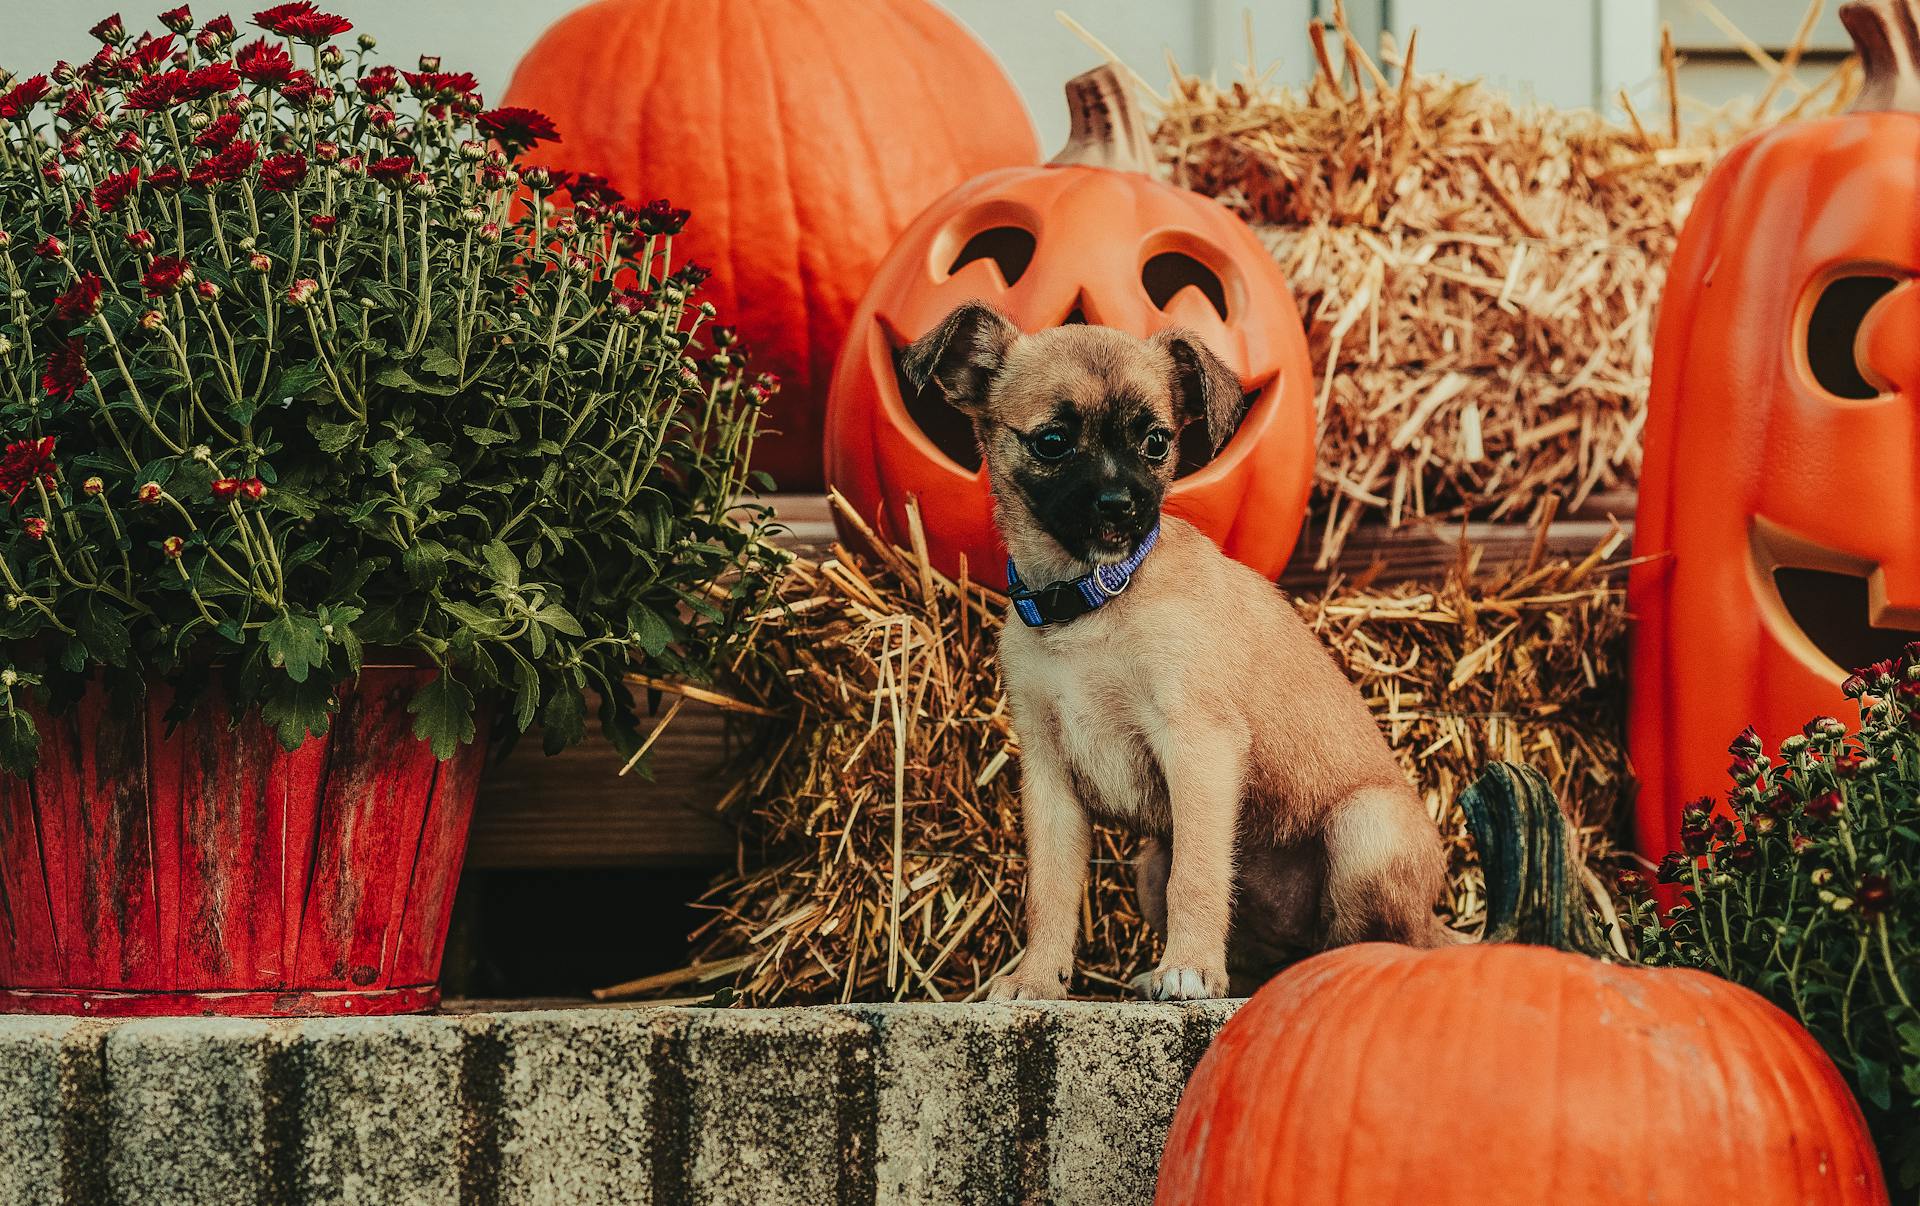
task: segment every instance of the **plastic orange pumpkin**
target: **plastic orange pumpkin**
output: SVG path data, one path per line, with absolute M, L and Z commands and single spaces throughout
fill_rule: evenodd
M 714 271 L 703 293 L 744 336 L 756 368 L 775 372 L 783 382 L 753 460 L 788 490 L 818 490 L 825 391 L 846 326 L 878 263 L 915 214 L 949 188 L 983 171 L 1038 159 L 1032 126 L 1017 92 L 989 53 L 958 23 L 926 0 L 598 0 L 560 19 L 520 61 L 505 103 L 535 107 L 555 119 L 563 141 L 526 157 L 528 162 L 600 174 L 631 198 L 665 197 L 693 211 L 693 222 L 674 240 L 675 261 L 696 260 Z
M 1536 1206 L 1541 1203 L 1788 1204 L 1879 1204 L 1889 1200 L 1865 1123 L 1838 1070 L 1804 1028 L 1752 991 L 1697 971 L 1609 965 L 1572 950 L 1497 941 L 1430 951 L 1377 943 L 1346 947 L 1304 962 L 1272 981 L 1231 1019 L 1200 1063 L 1183 1096 L 1166 1145 L 1156 1200 L 1159 1206 L 1420 1203 L 1425 1206 Z M 1487 867 L 1495 937 L 1550 940 L 1566 948 L 1590 945 L 1566 885 L 1536 884 L 1528 933 L 1517 928 L 1521 896 L 1500 891 L 1500 879 L 1569 864 L 1560 843 Z M 1524 792 L 1559 814 L 1543 782 L 1520 768 L 1500 765 L 1474 792 Z M 1538 909 L 1553 898 L 1563 901 L 1558 920 Z
M 1049 165 L 988 173 L 943 196 L 916 220 L 885 260 L 850 326 L 828 404 L 827 477 L 864 516 L 902 543 L 907 538 L 906 500 L 916 497 L 934 565 L 953 575 L 963 553 L 976 580 L 1003 581 L 1004 557 L 992 523 L 990 490 L 968 422 L 932 395 L 921 396 L 896 369 L 896 352 L 927 332 L 964 300 L 985 299 L 1029 332 L 1070 322 L 1101 323 L 1145 338 L 1172 324 L 1192 329 L 1239 374 L 1251 402 L 1236 435 L 1208 462 L 1198 424 L 1183 443 L 1185 472 L 1168 493 L 1167 508 L 1208 532 L 1227 552 L 1272 578 L 1286 565 L 1303 519 L 1314 466 L 1312 374 L 1298 312 L 1279 267 L 1247 226 L 1215 201 L 1152 179 L 1146 141 L 1117 75 L 1105 66 L 1069 82 L 1072 137 Z
M 1662 306 L 1646 428 L 1636 553 L 1628 603 L 1638 622 L 1632 665 L 1631 753 L 1640 782 L 1638 822 L 1641 849 L 1654 857 L 1677 846 L 1681 807 L 1723 785 L 1731 739 L 1750 721 L 1771 746 L 1813 715 L 1845 713 L 1840 684 L 1851 669 L 1890 656 L 1920 630 L 1920 283 L 1920 99 L 1915 0 L 1877 0 L 1840 9 L 1865 61 L 1867 85 L 1850 113 L 1763 130 L 1730 153 L 1702 190 L 1680 242 Z

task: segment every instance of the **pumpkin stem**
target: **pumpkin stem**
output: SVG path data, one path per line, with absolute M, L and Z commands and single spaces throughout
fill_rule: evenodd
M 1864 67 L 1864 83 L 1849 112 L 1920 112 L 1920 0 L 1854 0 L 1841 6 L 1838 14 L 1853 40 Z
M 1479 855 L 1486 884 L 1488 920 L 1482 941 L 1546 945 L 1603 959 L 1612 954 L 1581 892 L 1579 871 L 1568 838 L 1566 820 L 1550 786 L 1540 774 L 1525 765 L 1505 761 L 1492 763 L 1457 797 Z
M 1053 165 L 1081 165 L 1152 174 L 1153 161 L 1146 130 L 1135 111 L 1127 84 L 1113 64 L 1106 63 L 1068 81 L 1066 88 L 1071 130 L 1066 145 L 1049 161 Z

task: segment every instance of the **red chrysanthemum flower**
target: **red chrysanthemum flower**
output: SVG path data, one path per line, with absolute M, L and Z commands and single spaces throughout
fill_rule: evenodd
M 297 107 L 303 107 L 314 101 L 324 92 L 330 99 L 331 91 L 320 87 L 310 72 L 303 69 L 295 72 L 281 85 L 280 92 L 289 103 Z
M 69 323 L 81 323 L 89 319 L 97 312 L 104 281 L 98 274 L 88 271 L 70 285 L 54 302 L 55 315 L 59 320 Z
M 41 380 L 43 391 L 55 401 L 67 401 L 89 378 L 84 341 L 78 337 L 70 337 L 50 353 Z
M 143 34 L 130 52 L 121 58 L 120 65 L 123 70 L 130 69 L 146 72 L 155 70 L 175 53 L 174 38 L 171 34 L 156 38 Z
M 309 219 L 310 228 L 319 236 L 325 238 L 332 236 L 337 226 L 339 220 L 336 215 L 322 213 L 313 215 Z
M 411 156 L 394 156 L 377 160 L 367 166 L 367 174 L 372 178 L 382 183 L 396 186 L 403 183 L 416 164 Z
M 65 253 L 65 245 L 57 236 L 49 235 L 34 246 L 33 253 L 38 258 L 51 260 L 61 258 Z
M 104 46 L 87 62 L 76 73 L 80 79 L 95 83 L 100 83 L 117 78 L 122 70 L 123 61 L 111 47 Z
M 78 228 L 90 225 L 92 221 L 92 216 L 86 196 L 81 196 L 70 210 L 67 221 L 70 228 Z
M 142 278 L 142 284 L 148 297 L 158 297 L 170 294 L 193 279 L 193 271 L 189 262 L 183 258 L 171 256 L 156 257 Z
M 285 47 L 262 38 L 245 46 L 236 54 L 235 65 L 239 74 L 251 83 L 270 87 L 280 85 L 293 76 L 295 70 L 293 62 Z
M 141 174 L 139 168 L 135 167 L 126 172 L 113 174 L 102 179 L 94 188 L 92 194 L 94 203 L 102 213 L 110 213 L 138 187 Z
M 207 21 L 196 38 L 196 44 L 206 51 L 211 51 L 231 44 L 237 37 L 237 31 L 230 16 L 223 14 Z
M 189 182 L 197 187 L 208 187 L 217 183 L 231 182 L 242 177 L 257 157 L 258 144 L 247 139 L 234 142 L 215 155 L 195 165 L 188 177 Z
M 151 171 L 147 176 L 145 182 L 149 188 L 162 192 L 171 191 L 182 183 L 182 175 L 178 168 L 173 166 L 168 166 Z
M 225 148 L 241 130 L 242 119 L 239 114 L 227 113 L 214 120 L 202 131 L 192 139 L 192 145 L 201 149 L 216 152 Z
M 378 100 L 389 94 L 398 86 L 399 76 L 398 70 L 389 65 L 383 65 L 375 68 L 357 81 L 357 86 L 364 95 L 373 100 Z
M 687 209 L 673 207 L 667 199 L 656 199 L 639 208 L 636 215 L 636 224 L 642 233 L 654 236 L 677 234 L 683 229 L 691 215 Z
M 125 38 L 125 28 L 121 16 L 116 13 L 102 19 L 89 29 L 90 35 L 105 44 L 116 44 Z
M 50 87 L 47 76 L 43 74 L 30 77 L 0 95 L 0 120 L 21 120 L 26 118 L 34 106 L 48 94 Z
M 56 111 L 56 116 L 61 120 L 71 124 L 79 124 L 88 120 L 92 111 L 92 101 L 98 90 L 92 85 L 84 83 L 77 83 L 68 89 Z
M 556 126 L 545 114 L 530 108 L 515 106 L 504 106 L 481 113 L 476 120 L 481 131 L 497 140 L 511 153 L 517 153 L 548 141 L 560 141 Z
M 176 33 L 183 33 L 192 27 L 192 18 L 189 6 L 183 5 L 160 13 L 158 18 L 163 26 Z
M 282 192 L 297 188 L 305 179 L 308 168 L 308 162 L 304 155 L 297 152 L 290 152 L 272 156 L 262 162 L 260 174 L 261 187 L 267 192 Z
M 177 69 L 149 76 L 125 93 L 125 104 L 130 109 L 149 112 L 159 112 L 170 107 L 181 99 L 180 91 L 189 73 Z
M 240 77 L 234 65 L 226 62 L 219 62 L 206 65 L 188 72 L 180 90 L 180 97 L 185 100 L 202 100 L 234 90 L 240 83 Z
M 9 505 L 16 504 L 21 496 L 37 481 L 50 490 L 55 487 L 55 469 L 53 461 L 55 437 L 46 436 L 35 440 L 21 440 L 8 444 L 0 459 L 0 493 L 7 494 Z
M 448 98 L 476 90 L 478 86 L 478 80 L 469 72 L 448 73 L 435 70 L 418 72 L 402 72 L 403 76 L 415 96 L 423 98 L 435 97 Z
M 320 12 L 307 0 L 294 0 L 254 14 L 252 23 L 275 34 L 316 45 L 353 29 L 351 22 L 339 16 Z

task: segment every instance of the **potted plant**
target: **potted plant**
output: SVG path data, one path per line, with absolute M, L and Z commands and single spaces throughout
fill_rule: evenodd
M 705 274 L 671 256 L 686 211 L 626 201 L 596 179 L 517 170 L 516 157 L 557 131 L 533 110 L 484 107 L 471 76 L 423 58 L 414 72 L 371 63 L 372 38 L 343 48 L 348 21 L 295 2 L 254 14 L 248 33 L 227 16 L 196 23 L 185 6 L 161 15 L 164 31 L 132 37 L 115 16 L 93 27 L 101 49 L 89 62 L 0 84 L 0 557 L 0 1010 L 131 1012 L 374 1012 L 430 1005 L 484 742 L 540 726 L 550 752 L 584 737 L 589 691 L 613 740 L 631 744 L 637 719 L 623 673 L 636 655 L 662 673 L 698 674 L 722 655 L 760 601 L 770 569 L 759 508 L 741 508 L 756 417 L 772 382 L 745 379 L 733 341 L 690 296 Z

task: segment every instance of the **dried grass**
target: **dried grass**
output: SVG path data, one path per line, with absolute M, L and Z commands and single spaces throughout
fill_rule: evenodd
M 1310 27 L 1320 70 L 1303 91 L 1250 74 L 1226 88 L 1175 71 L 1154 138 L 1174 182 L 1216 197 L 1254 223 L 1295 286 L 1320 382 L 1320 464 L 1314 505 L 1318 568 L 1328 568 L 1356 522 L 1377 517 L 1395 526 L 1429 515 L 1527 519 L 1550 493 L 1577 509 L 1593 494 L 1636 484 L 1657 297 L 1687 209 L 1711 164 L 1788 86 L 1806 36 L 1778 63 L 1759 52 L 1775 77 L 1761 106 L 1705 112 L 1684 129 L 1669 42 L 1666 111 L 1645 121 L 1622 94 L 1624 125 L 1593 114 L 1514 105 L 1493 88 L 1416 71 L 1417 36 L 1375 65 L 1337 14 L 1334 31 Z M 1850 64 L 1796 101 L 1793 114 L 1829 111 L 1849 98 L 1857 75 Z
M 745 868 L 709 895 L 715 915 L 697 936 L 697 968 L 646 982 L 653 990 L 732 974 L 740 999 L 751 1004 L 970 998 L 1016 955 L 1023 860 L 1016 798 L 1018 751 L 1000 691 L 994 644 L 1005 600 L 975 583 L 947 581 L 912 550 L 874 545 L 859 555 L 837 545 L 825 560 L 796 562 L 756 644 L 763 657 L 743 664 L 738 697 L 794 718 L 768 732 L 739 789 Z M 1359 683 L 1453 849 L 1447 910 L 1458 926 L 1477 926 L 1482 904 L 1453 797 L 1477 767 L 1494 758 L 1522 759 L 1546 772 L 1598 858 L 1623 804 L 1621 665 L 1625 616 L 1614 555 L 1623 539 L 1617 534 L 1582 562 L 1555 561 L 1484 573 L 1469 549 L 1443 583 L 1375 588 L 1356 582 L 1295 604 Z M 1103 826 L 1084 900 L 1080 992 L 1113 996 L 1157 954 L 1130 887 L 1131 838 Z

